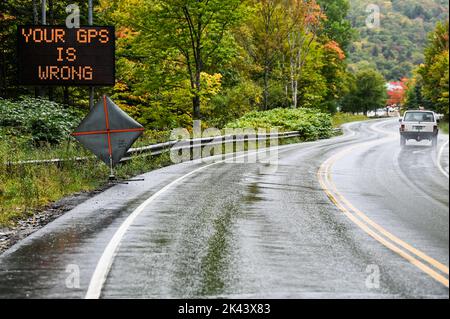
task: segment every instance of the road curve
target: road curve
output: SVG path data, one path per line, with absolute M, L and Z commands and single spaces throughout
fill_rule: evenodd
M 412 142 L 401 150 L 395 120 L 382 120 L 345 125 L 345 136 L 328 140 L 280 147 L 277 169 L 268 171 L 265 163 L 232 163 L 218 162 L 213 165 L 191 162 L 164 168 L 144 175 L 145 182 L 116 186 L 87 201 L 11 248 L 0 257 L 0 298 L 85 298 L 89 288 L 97 286 L 100 298 L 197 298 L 201 297 L 244 298 L 448 298 L 448 287 L 418 265 L 368 233 L 339 206 L 342 199 L 348 204 L 385 232 L 393 236 L 414 250 L 409 250 L 390 238 L 385 240 L 405 252 L 448 281 L 449 229 L 448 136 L 441 135 L 439 148 L 435 150 L 424 143 Z M 325 162 L 327 174 L 320 174 Z M 102 279 L 99 275 L 102 268 L 106 270 Z

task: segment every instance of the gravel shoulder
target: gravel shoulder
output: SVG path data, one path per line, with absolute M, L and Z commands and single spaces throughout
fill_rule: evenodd
M 59 217 L 73 209 L 87 200 L 96 196 L 111 187 L 111 185 L 105 185 L 105 186 L 94 191 L 78 193 L 64 198 L 40 210 L 35 211 L 29 218 L 17 221 L 17 224 L 11 227 L 6 227 L 0 228 L 0 255 L 18 242 L 34 233 Z

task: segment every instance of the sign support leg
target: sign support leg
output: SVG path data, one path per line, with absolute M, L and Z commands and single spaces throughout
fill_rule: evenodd
M 89 105 L 91 111 L 94 107 L 94 87 L 89 87 Z
M 129 182 L 136 182 L 145 181 L 145 179 L 133 179 L 119 180 L 115 175 L 114 169 L 113 166 L 113 160 L 111 155 L 110 157 L 110 170 L 109 183 L 112 184 L 129 184 Z
M 110 173 L 109 180 L 111 181 L 115 181 L 117 180 L 115 174 L 114 175 L 113 160 L 111 155 L 110 157 Z

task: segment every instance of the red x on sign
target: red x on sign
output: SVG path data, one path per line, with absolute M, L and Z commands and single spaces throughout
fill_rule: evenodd
M 123 111 L 107 96 L 103 96 L 102 101 L 101 99 L 82 122 L 72 135 L 82 144 L 104 162 L 108 165 L 116 166 L 126 154 L 129 149 L 139 136 L 143 134 L 144 128 Z

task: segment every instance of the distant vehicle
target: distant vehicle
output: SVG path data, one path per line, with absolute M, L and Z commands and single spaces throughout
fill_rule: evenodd
M 423 140 L 428 140 L 432 142 L 433 147 L 437 146 L 438 142 L 439 126 L 438 128 L 439 120 L 435 113 L 431 111 L 421 111 L 409 111 L 405 112 L 404 116 L 400 120 L 400 124 L 401 146 L 405 146 L 407 141 L 412 139 L 419 142 Z
M 367 114 L 368 117 L 383 117 L 387 116 L 387 112 L 386 108 L 381 109 L 380 107 L 380 109 L 369 111 Z

